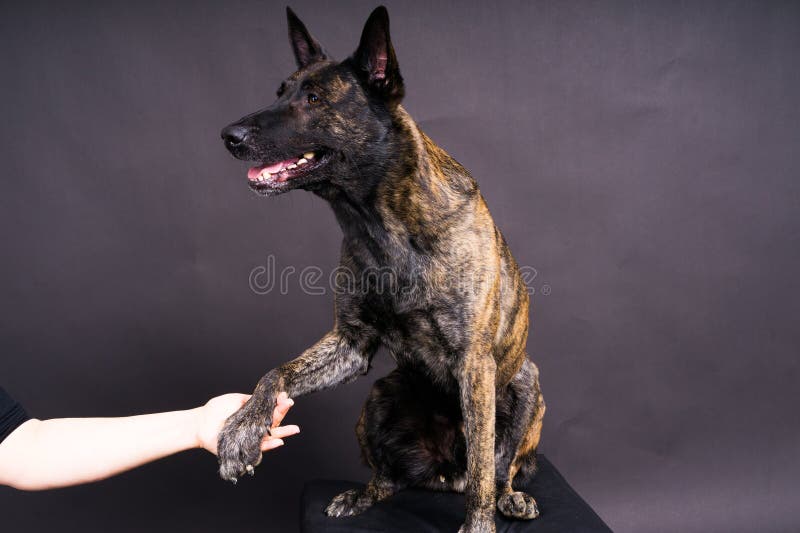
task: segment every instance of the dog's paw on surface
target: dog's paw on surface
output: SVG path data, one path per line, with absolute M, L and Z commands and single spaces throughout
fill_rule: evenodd
M 527 520 L 536 518 L 539 514 L 538 506 L 534 498 L 525 492 L 508 492 L 499 496 L 497 502 L 497 508 L 505 517 Z
M 370 507 L 374 502 L 372 498 L 368 496 L 363 489 L 351 489 L 340 494 L 333 498 L 325 510 L 326 515 L 332 517 L 343 517 L 354 516 L 361 513 Z
M 219 473 L 222 478 L 235 483 L 237 479 L 246 473 L 254 475 L 254 469 L 262 460 L 261 443 L 270 421 L 266 420 L 254 414 L 245 407 L 236 412 L 228 420 L 220 433 L 218 444 Z

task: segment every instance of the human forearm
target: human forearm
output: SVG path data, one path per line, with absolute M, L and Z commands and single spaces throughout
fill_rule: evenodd
M 46 420 L 31 420 L 21 426 L 5 440 L 0 448 L 0 482 L 25 490 L 40 490 L 100 480 L 158 459 L 199 445 L 197 431 L 200 408 L 188 410 L 117 418 L 70 418 Z
M 46 420 L 30 420 L 20 426 L 0 444 L 0 485 L 8 485 L 25 490 L 37 490 L 60 487 L 100 480 L 186 449 L 201 447 L 212 453 L 217 454 L 218 434 L 228 417 L 246 402 L 250 395 L 232 393 L 213 398 L 204 405 L 194 409 L 119 418 L 70 418 Z M 280 426 L 281 422 L 293 403 L 284 392 L 277 396 L 277 404 L 272 414 L 273 423 L 270 434 L 261 441 L 261 451 L 267 451 L 281 446 L 284 438 L 298 433 L 299 429 L 296 425 Z

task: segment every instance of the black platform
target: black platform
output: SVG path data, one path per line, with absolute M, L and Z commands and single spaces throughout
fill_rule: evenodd
M 303 491 L 301 509 L 301 532 L 306 533 L 383 532 L 400 533 L 457 532 L 465 516 L 464 495 L 415 489 L 405 490 L 374 506 L 358 516 L 346 518 L 329 518 L 322 512 L 333 497 L 346 490 L 364 485 L 347 481 L 320 480 L 307 483 Z M 539 470 L 530 484 L 524 490 L 536 498 L 541 513 L 539 517 L 530 521 L 509 520 L 497 514 L 497 532 L 564 533 L 579 532 L 583 533 L 610 532 L 609 528 L 579 495 L 575 492 L 552 464 L 542 455 L 538 455 Z

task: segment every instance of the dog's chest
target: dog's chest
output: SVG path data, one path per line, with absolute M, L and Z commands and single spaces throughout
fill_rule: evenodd
M 463 351 L 469 329 L 466 304 L 445 265 L 435 256 L 418 254 L 414 250 L 398 247 L 379 255 L 365 249 L 351 249 L 359 256 L 353 264 L 358 265 L 354 278 L 359 297 L 350 302 L 357 308 L 361 319 L 373 326 L 380 332 L 382 342 L 399 363 L 423 363 L 435 375 L 447 379 L 456 356 Z

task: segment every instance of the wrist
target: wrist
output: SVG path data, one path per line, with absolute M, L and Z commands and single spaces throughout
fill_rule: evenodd
M 205 448 L 204 443 L 201 435 L 202 431 L 205 413 L 204 406 L 199 406 L 185 411 L 186 416 L 185 437 L 185 442 L 188 449 Z

